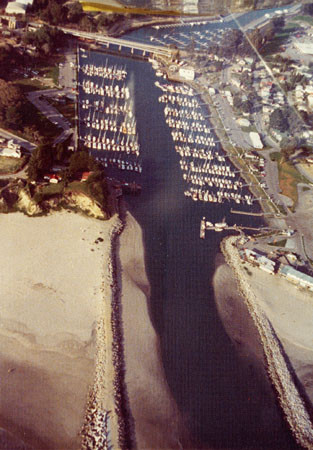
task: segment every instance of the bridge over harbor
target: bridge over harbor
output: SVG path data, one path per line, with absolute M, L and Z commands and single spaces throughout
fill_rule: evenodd
M 164 47 L 156 45 L 152 45 L 141 42 L 134 41 L 118 38 L 107 36 L 97 33 L 92 33 L 75 30 L 74 29 L 62 28 L 63 32 L 78 37 L 86 39 L 95 41 L 105 45 L 109 48 L 110 45 L 116 45 L 120 51 L 123 48 L 131 49 L 132 54 L 134 50 L 139 50 L 143 52 L 143 56 L 151 54 L 170 58 L 172 55 L 173 50 L 168 47 Z

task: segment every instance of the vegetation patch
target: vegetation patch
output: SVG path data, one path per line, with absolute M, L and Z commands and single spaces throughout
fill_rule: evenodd
M 283 240 L 276 241 L 276 240 L 270 243 L 269 244 L 269 245 L 274 246 L 285 247 L 287 240 L 288 239 L 281 239 Z
M 311 24 L 309 25 L 313 25 L 313 17 L 312 17 L 308 15 L 300 15 L 295 17 L 294 16 L 293 21 L 300 22 L 305 22 Z
M 14 85 L 18 86 L 24 94 L 32 91 L 39 90 L 48 89 L 49 87 L 41 83 L 41 81 L 37 79 L 25 78 L 20 78 L 22 79 L 18 79 L 14 80 Z
M 281 156 L 280 152 L 272 152 L 271 151 L 270 156 L 271 161 L 274 161 L 279 162 L 281 158 Z
M 22 169 L 22 168 L 25 164 L 28 158 L 24 157 L 20 158 L 16 158 L 4 156 L 0 156 L 0 174 L 10 174 L 15 173 Z
M 57 65 L 52 67 L 51 67 L 47 74 L 47 78 L 51 78 L 56 86 L 58 86 L 59 74 L 59 66 Z
M 298 199 L 298 195 L 297 184 L 300 183 L 307 183 L 307 181 L 290 162 L 286 161 L 282 157 L 277 161 L 278 165 L 279 184 L 282 194 L 290 198 L 293 202 L 293 208 L 296 204 Z

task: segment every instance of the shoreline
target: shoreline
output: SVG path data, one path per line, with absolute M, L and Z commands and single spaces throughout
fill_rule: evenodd
M 236 279 L 238 290 L 244 300 L 250 315 L 258 331 L 263 348 L 264 354 L 266 361 L 266 368 L 270 379 L 275 389 L 281 407 L 283 411 L 292 433 L 297 442 L 305 448 L 311 449 L 313 445 L 313 428 L 309 414 L 306 409 L 305 403 L 300 394 L 288 366 L 282 346 L 272 325 L 265 313 L 258 304 L 255 294 L 248 281 L 246 275 L 241 267 L 241 261 L 238 250 L 235 246 L 238 236 L 230 236 L 223 239 L 221 245 L 221 249 L 227 263 L 230 267 Z

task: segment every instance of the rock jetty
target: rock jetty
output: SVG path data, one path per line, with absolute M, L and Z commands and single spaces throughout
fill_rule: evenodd
M 236 245 L 238 238 L 237 236 L 225 237 L 221 244 L 221 249 L 224 255 L 226 261 L 233 271 L 237 282 L 238 290 L 244 299 L 249 312 L 258 330 L 263 347 L 267 366 L 268 373 L 277 393 L 279 401 L 287 421 L 296 440 L 301 446 L 307 449 L 313 449 L 313 428 L 311 419 L 304 402 L 296 386 L 291 372 L 288 367 L 281 344 L 270 322 L 263 311 L 260 307 L 252 288 L 248 282 L 247 277 L 242 267 L 240 255 Z

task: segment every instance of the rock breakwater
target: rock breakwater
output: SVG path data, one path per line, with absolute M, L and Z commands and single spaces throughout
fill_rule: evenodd
M 280 404 L 293 434 L 297 442 L 305 448 L 309 449 L 313 449 L 313 426 L 303 400 L 296 386 L 291 373 L 288 367 L 280 342 L 270 322 L 260 307 L 252 288 L 248 282 L 247 277 L 242 267 L 239 253 L 236 247 L 238 236 L 232 236 L 224 239 L 220 245 L 226 261 L 233 271 L 237 282 L 238 290 L 245 300 L 249 312 L 258 330 L 263 347 L 269 376 L 277 392 Z
M 85 422 L 82 429 L 82 449 L 89 450 L 116 448 L 126 449 L 131 448 L 127 404 L 127 398 L 124 377 L 124 362 L 123 333 L 121 319 L 120 290 L 117 255 L 117 240 L 124 228 L 124 223 L 117 215 L 112 218 L 112 225 L 109 235 L 110 244 L 108 254 L 104 262 L 104 272 L 102 286 L 103 300 L 99 310 L 99 318 L 96 328 L 96 346 L 95 379 L 88 397 Z

